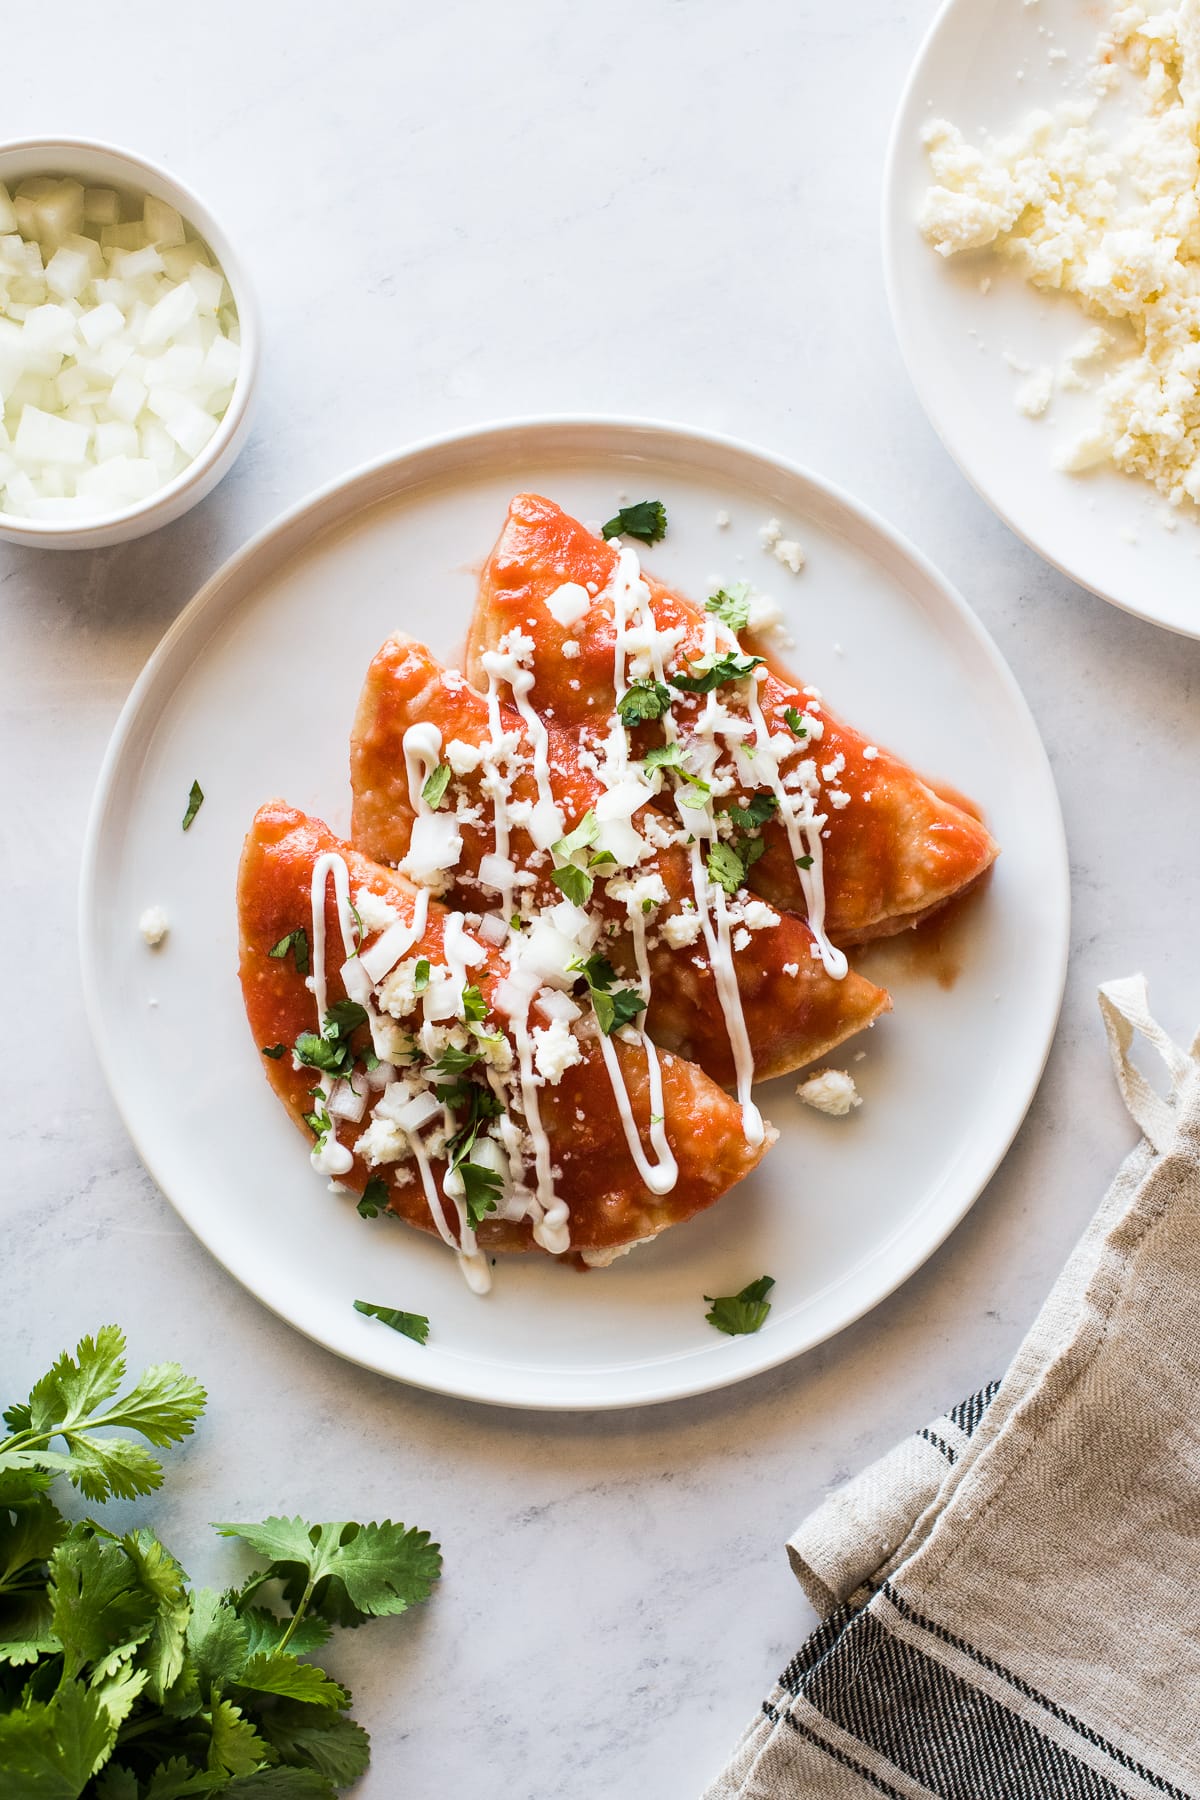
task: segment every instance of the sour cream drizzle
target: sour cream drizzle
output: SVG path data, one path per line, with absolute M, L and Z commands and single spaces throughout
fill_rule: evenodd
M 327 1009 L 326 952 L 326 897 L 328 877 L 333 873 L 335 896 L 345 957 L 354 956 L 357 946 L 356 927 L 350 901 L 348 868 L 343 858 L 335 853 L 323 853 L 315 862 L 310 886 L 312 988 L 316 1004 L 318 1034 L 322 1030 Z M 338 1141 L 335 1124 L 331 1123 L 319 1146 L 309 1154 L 313 1167 L 321 1173 L 336 1177 L 347 1173 L 353 1165 L 353 1154 Z M 321 1072 L 318 1077 L 318 1086 L 327 1105 L 332 1090 L 332 1081 L 328 1074 Z
M 477 1293 L 486 1293 L 492 1284 L 487 1259 L 480 1254 L 462 1202 L 463 1185 L 460 1177 L 456 1194 L 449 1174 L 444 1183 L 445 1195 L 439 1193 L 425 1147 L 417 1131 L 404 1132 L 417 1163 L 431 1219 L 443 1240 L 455 1251 L 467 1283 Z M 320 1032 L 327 1010 L 325 905 L 328 877 L 332 872 L 345 958 L 354 958 L 359 944 L 350 896 L 349 870 L 343 856 L 329 851 L 316 859 L 311 882 L 312 982 Z M 404 735 L 409 784 L 415 810 L 430 810 L 419 794 L 428 774 L 423 762 L 431 755 L 435 765 L 442 741 L 435 727 L 417 726 Z M 311 1152 L 310 1161 L 319 1172 L 335 1177 L 349 1172 L 353 1165 L 353 1153 L 338 1141 L 335 1123 L 326 1134 L 322 1147 Z M 396 962 L 421 938 L 427 926 L 429 895 L 421 888 L 416 895 L 412 920 L 397 951 Z M 446 1217 L 447 1198 L 457 1214 L 460 1235 L 456 1240 Z M 331 1077 L 321 1072 L 318 1083 L 327 1104 L 332 1088 Z M 433 733 L 437 740 L 430 750 L 430 742 L 413 734 Z M 367 1003 L 369 1018 L 374 1019 L 374 1009 Z M 456 914 L 449 922 L 463 926 Z
M 511 868 L 510 849 L 510 823 L 507 804 L 510 783 L 500 769 L 499 760 L 504 753 L 505 737 L 500 711 L 499 686 L 496 676 L 489 669 L 487 696 L 489 728 L 489 739 L 484 751 L 482 770 L 482 787 L 492 800 L 495 856 Z M 506 918 L 512 914 L 514 885 L 511 878 L 504 881 L 500 888 L 500 910 Z
M 735 968 L 723 890 L 708 880 L 697 842 L 690 847 L 690 859 L 694 892 L 733 1057 L 744 1134 L 751 1145 L 762 1143 L 765 1129 L 760 1112 L 750 1097 L 754 1067 Z M 631 612 L 646 629 L 654 680 L 665 682 L 665 662 L 638 556 L 632 548 L 622 547 L 610 583 L 615 628 L 614 681 L 617 709 L 628 690 L 627 642 Z M 612 766 L 622 775 L 628 763 L 628 735 L 615 709 L 610 727 L 605 777 Z M 697 838 L 717 836 L 711 803 L 695 812 Z M 670 710 L 663 716 L 662 724 L 667 743 L 680 741 L 677 724 Z M 639 962 L 644 997 L 649 999 L 649 974 L 642 931 Z M 657 1057 L 643 1029 L 641 1035 L 657 1071 Z M 635 925 L 635 949 L 638 945 L 638 919 Z M 662 1110 L 656 1101 L 653 1112 Z
M 812 796 L 786 789 L 780 776 L 777 756 L 761 706 L 757 681 L 752 677 L 749 685 L 748 708 L 755 730 L 756 748 L 760 751 L 767 781 L 778 803 L 778 815 L 787 832 L 790 853 L 797 868 L 806 902 L 808 924 L 820 953 L 822 963 L 828 975 L 839 980 L 844 979 L 849 967 L 846 955 L 832 944 L 825 931 L 825 893 L 823 877 L 822 831 L 827 822 L 827 815 L 816 813 Z M 801 866 L 801 857 L 812 859 L 807 868 Z

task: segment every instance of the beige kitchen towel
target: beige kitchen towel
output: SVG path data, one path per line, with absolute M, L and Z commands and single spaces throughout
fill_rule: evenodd
M 867 1795 L 946 1800 L 1141 1800 L 1200 1800 L 1200 1039 L 1185 1053 L 1150 1018 L 1144 978 L 1138 977 L 1104 986 L 1099 999 L 1122 1095 L 1143 1132 L 1002 1381 L 965 1402 L 831 1497 L 790 1541 L 789 1558 L 823 1622 L 785 1671 L 705 1800 L 864 1800 Z M 1167 1066 L 1165 1099 L 1129 1059 L 1138 1033 Z

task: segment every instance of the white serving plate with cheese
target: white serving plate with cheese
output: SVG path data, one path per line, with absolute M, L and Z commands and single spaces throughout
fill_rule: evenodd
M 1084 0 L 948 0 L 939 13 L 917 58 L 894 124 L 884 183 L 883 237 L 885 270 L 893 317 L 907 366 L 923 406 L 946 447 L 985 501 L 1038 553 L 1092 592 L 1137 616 L 1191 637 L 1200 637 L 1200 507 L 1171 508 L 1146 481 L 1106 468 L 1075 476 L 1054 467 L 1055 451 L 1078 437 L 1096 418 L 1095 391 L 1057 392 L 1046 415 L 1034 420 L 1018 410 L 1017 394 L 1027 377 L 1006 358 L 1033 370 L 1059 362 L 1095 322 L 1071 297 L 1033 289 L 995 253 L 980 251 L 944 259 L 925 241 L 916 223 L 931 178 L 920 132 L 931 119 L 945 118 L 961 128 L 969 142 L 1007 135 L 1030 112 L 1093 96 L 1084 74 L 1110 9 Z M 1119 122 L 1130 116 L 1119 101 L 1106 104 L 1098 120 Z
M 597 419 L 555 419 L 483 428 L 426 443 L 340 481 L 282 518 L 213 577 L 168 633 L 130 697 L 104 763 L 88 832 L 81 896 L 83 981 L 96 1040 L 115 1098 L 147 1166 L 186 1221 L 230 1272 L 299 1330 L 366 1367 L 446 1393 L 520 1407 L 599 1408 L 655 1402 L 727 1385 L 798 1354 L 865 1312 L 921 1264 L 969 1207 L 1009 1145 L 1036 1087 L 1057 1019 L 1067 958 L 1068 883 L 1061 815 L 1043 746 L 1013 678 L 971 611 L 919 554 L 852 500 L 781 459 L 722 438 L 669 426 Z M 235 875 L 242 838 L 259 803 L 280 795 L 345 831 L 349 821 L 348 732 L 368 660 L 396 626 L 424 636 L 442 658 L 458 660 L 482 562 L 517 490 L 543 491 L 586 520 L 609 517 L 620 498 L 661 497 L 671 524 L 646 566 L 698 596 L 716 579 L 749 579 L 783 605 L 796 645 L 788 659 L 852 722 L 980 801 L 1003 850 L 990 884 L 964 908 L 942 948 L 960 972 L 948 987 L 914 965 L 913 938 L 854 959 L 894 993 L 895 1013 L 831 1060 L 853 1072 L 865 1103 L 848 1118 L 826 1118 L 803 1106 L 788 1079 L 755 1090 L 782 1139 L 757 1172 L 707 1213 L 605 1271 L 582 1275 L 542 1257 L 500 1259 L 490 1296 L 473 1296 L 441 1243 L 386 1220 L 364 1221 L 310 1169 L 302 1140 L 269 1089 L 244 1018 L 237 976 Z M 732 1293 L 765 1272 L 776 1278 L 772 1314 L 758 1335 L 729 1339 L 705 1323 L 704 1295 Z M 425 1348 L 352 1311 L 357 1298 L 427 1314 L 433 1325 Z M 807 551 L 807 567 L 795 576 L 762 548 L 758 530 L 774 514 Z M 148 906 L 163 906 L 171 929 L 157 951 L 142 942 L 137 921 Z M 179 825 L 194 778 L 207 798 L 186 835 Z

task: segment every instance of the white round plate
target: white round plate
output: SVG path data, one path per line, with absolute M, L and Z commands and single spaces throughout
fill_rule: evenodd
M 1188 636 L 1200 637 L 1200 516 L 1193 508 L 1171 509 L 1148 483 L 1106 467 L 1080 477 L 1054 468 L 1054 452 L 1095 421 L 1095 391 L 1057 392 L 1046 415 L 1033 421 L 1018 410 L 1014 397 L 1025 376 L 1005 358 L 1031 369 L 1057 364 L 1095 322 L 1069 297 L 1035 290 L 990 251 L 942 259 L 923 238 L 915 221 L 931 176 L 920 133 L 930 119 L 943 118 L 960 127 L 970 143 L 1008 133 L 1036 108 L 1054 109 L 1067 98 L 1095 98 L 1084 79 L 1104 18 L 1091 0 L 948 0 L 939 13 L 916 60 L 893 130 L 884 183 L 883 239 L 885 270 L 893 317 L 907 367 L 921 403 L 945 446 L 982 497 L 1030 546 L 1074 580 L 1130 613 Z M 1099 120 L 1126 117 L 1106 100 Z
M 797 1354 L 864 1313 L 913 1271 L 961 1218 L 1003 1155 L 1031 1100 L 1055 1026 L 1065 970 L 1069 895 L 1061 818 L 1045 751 L 1011 675 L 969 609 L 913 549 L 847 497 L 779 459 L 727 440 L 645 422 L 561 419 L 489 427 L 427 443 L 327 488 L 254 541 L 209 582 L 169 631 L 126 704 L 103 769 L 88 832 L 82 886 L 82 959 L 90 1019 L 113 1093 L 146 1165 L 189 1225 L 232 1274 L 301 1331 L 360 1364 L 426 1387 L 494 1403 L 551 1408 L 612 1407 L 658 1401 L 724 1386 Z M 759 1090 L 782 1139 L 758 1172 L 707 1213 L 605 1271 L 582 1275 L 542 1257 L 500 1259 L 491 1296 L 473 1297 L 441 1243 L 386 1220 L 365 1222 L 312 1171 L 293 1125 L 270 1091 L 243 1016 L 238 980 L 234 881 L 242 838 L 259 803 L 278 795 L 345 830 L 349 822 L 348 735 L 360 684 L 376 647 L 397 626 L 423 636 L 442 657 L 457 660 L 485 558 L 513 493 L 541 490 L 587 521 L 608 518 L 622 495 L 663 499 L 671 529 L 646 561 L 655 572 L 700 596 L 714 579 L 749 578 L 784 604 L 796 639 L 794 663 L 851 721 L 980 800 L 1004 849 L 993 879 L 947 935 L 940 954 L 962 970 L 948 987 L 913 966 L 913 943 L 874 952 L 866 965 L 893 989 L 896 1013 L 835 1059 L 853 1069 L 865 1102 L 850 1118 L 830 1120 L 803 1107 L 786 1079 Z M 758 1336 L 725 1338 L 706 1323 L 704 1295 L 732 1293 L 765 1272 L 776 1278 L 771 1316 Z M 428 1315 L 433 1325 L 424 1349 L 353 1311 L 356 1297 Z M 758 528 L 773 514 L 806 546 L 809 566 L 795 577 L 761 549 Z M 165 907 L 171 932 L 157 952 L 141 942 L 137 919 L 149 904 Z M 194 778 L 206 800 L 186 835 L 179 824 Z

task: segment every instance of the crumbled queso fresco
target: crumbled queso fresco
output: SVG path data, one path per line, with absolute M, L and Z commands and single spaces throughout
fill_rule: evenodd
M 1036 286 L 1070 293 L 1093 315 L 1129 329 L 1134 345 L 1100 381 L 1094 425 L 1057 455 L 1058 466 L 1075 473 L 1106 462 L 1149 481 L 1174 504 L 1200 501 L 1200 32 L 1194 0 L 1166 9 L 1139 3 L 1118 7 L 1098 45 L 1089 80 L 1097 98 L 1034 114 L 1010 139 L 973 146 L 946 120 L 932 121 L 923 132 L 934 179 L 920 214 L 921 230 L 942 256 L 993 247 Z M 1120 85 L 1122 69 L 1132 78 L 1140 108 L 1131 124 L 1114 138 L 1097 123 L 1105 95 Z M 1110 347 L 1110 334 L 1092 331 L 1068 357 L 1056 380 L 1062 388 L 1087 385 L 1083 370 Z M 1038 371 L 1018 394 L 1018 405 L 1033 417 L 1046 412 L 1054 385 L 1051 371 Z
M 797 1094 L 807 1105 L 830 1116 L 846 1116 L 862 1102 L 853 1078 L 845 1070 L 823 1069 L 808 1077 L 797 1086 Z

